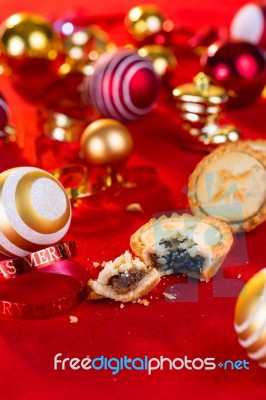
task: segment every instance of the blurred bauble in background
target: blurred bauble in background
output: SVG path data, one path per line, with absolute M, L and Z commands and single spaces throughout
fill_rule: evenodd
M 137 41 L 142 42 L 150 39 L 152 44 L 154 41 L 154 36 L 168 32 L 172 30 L 174 26 L 173 22 L 169 19 L 167 15 L 157 6 L 153 4 L 142 4 L 131 9 L 126 16 L 125 20 L 125 24 L 128 31 L 133 38 Z
M 243 40 L 259 46 L 266 52 L 266 3 L 257 4 L 253 3 L 248 3 L 242 7 L 238 10 L 233 19 L 230 28 L 230 36 L 234 39 Z
M 0 40 L 1 62 L 7 75 L 9 75 L 15 88 L 25 97 L 31 100 L 36 100 L 40 96 L 42 92 L 53 80 L 57 73 L 58 67 L 60 63 L 59 58 L 59 54 L 62 48 L 61 42 L 49 22 L 44 18 L 36 14 L 23 12 L 12 15 L 2 22 L 0 28 Z
M 230 98 L 229 105 L 234 106 L 243 106 L 252 103 L 261 93 L 266 83 L 266 66 L 265 57 L 258 47 L 250 43 L 241 41 L 228 40 L 228 41 L 215 43 L 209 47 L 207 51 L 201 58 L 201 65 L 205 73 L 211 77 L 221 86 L 227 90 Z

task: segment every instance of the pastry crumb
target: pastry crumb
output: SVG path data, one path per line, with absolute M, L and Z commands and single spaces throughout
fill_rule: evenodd
M 135 213 L 136 212 L 143 212 L 143 210 L 140 204 L 138 203 L 133 203 L 129 204 L 126 208 L 126 211 Z
M 121 310 L 122 309 L 126 306 L 122 303 L 120 305 Z
M 93 262 L 93 267 L 97 268 L 101 265 L 100 264 L 99 262 Z
M 124 188 L 134 188 L 138 185 L 136 183 L 130 182 L 124 182 L 123 185 Z
M 77 323 L 78 321 L 78 317 L 71 315 L 69 318 L 70 323 Z
M 172 294 L 168 293 L 164 292 L 166 293 L 163 293 L 164 297 L 170 300 L 172 300 L 176 299 L 176 296 Z
M 150 302 L 146 299 L 138 299 L 137 303 L 138 303 L 145 306 L 149 306 Z

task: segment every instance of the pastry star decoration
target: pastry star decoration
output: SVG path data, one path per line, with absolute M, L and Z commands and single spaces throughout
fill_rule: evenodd
M 218 173 L 221 182 L 217 183 L 218 191 L 213 195 L 211 199 L 211 203 L 214 203 L 224 198 L 228 198 L 228 202 L 233 203 L 237 198 L 240 202 L 244 201 L 243 191 L 248 188 L 245 186 L 245 182 L 249 177 L 253 170 L 249 170 L 240 174 L 229 171 L 225 169 L 221 169 Z

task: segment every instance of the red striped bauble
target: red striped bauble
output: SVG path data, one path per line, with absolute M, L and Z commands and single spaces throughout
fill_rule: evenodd
M 99 59 L 95 65 L 95 72 L 87 81 L 85 85 L 86 97 L 91 104 L 104 116 L 120 120 L 135 120 L 148 114 L 154 107 L 159 90 L 159 78 L 154 69 L 150 59 L 139 56 L 136 50 L 128 49 L 119 49 L 113 52 L 103 54 Z

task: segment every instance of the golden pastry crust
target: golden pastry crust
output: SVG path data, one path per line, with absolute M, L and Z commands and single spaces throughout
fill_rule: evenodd
M 117 258 L 113 261 L 106 263 L 104 268 L 100 273 L 97 280 L 90 280 L 88 283 L 90 290 L 88 297 L 91 300 L 97 300 L 107 298 L 122 302 L 134 302 L 150 292 L 160 281 L 160 276 L 157 270 L 146 265 L 137 258 L 132 258 L 131 254 L 127 251 L 125 254 Z M 134 268 L 135 273 L 140 273 L 142 274 L 134 284 L 125 288 L 124 292 L 120 293 L 117 288 L 112 286 L 112 278 L 117 278 L 123 274 L 128 276 Z
M 255 140 L 246 140 L 242 142 L 245 143 L 249 145 L 253 150 L 266 153 L 266 140 L 262 139 L 257 139 Z
M 130 245 L 133 252 L 148 265 L 155 267 L 157 266 L 154 256 L 158 256 L 158 244 L 163 237 L 165 240 L 177 238 L 180 232 L 191 231 L 193 241 L 197 250 L 197 254 L 206 259 L 205 267 L 198 273 L 186 271 L 187 275 L 198 278 L 202 281 L 208 281 L 211 277 L 215 275 L 229 251 L 233 242 L 233 236 L 230 226 L 226 223 L 212 217 L 199 218 L 188 214 L 181 215 L 174 213 L 169 217 L 164 215 L 157 219 L 152 219 L 147 223 L 142 226 L 131 236 Z M 214 227 L 216 233 L 220 234 L 220 239 L 213 245 L 207 243 L 206 236 L 206 232 Z
M 239 160 L 238 165 L 242 165 L 244 169 L 245 163 L 241 163 L 241 154 L 254 158 L 254 163 L 259 164 L 266 174 L 266 152 L 260 151 L 251 145 L 262 141 L 240 141 L 233 144 L 228 144 L 221 146 L 210 154 L 201 160 L 189 178 L 188 189 L 189 187 L 188 197 L 190 208 L 195 215 L 204 216 L 208 215 L 204 206 L 199 200 L 197 196 L 197 187 L 199 179 L 201 179 L 203 175 L 212 165 L 220 160 L 227 155 L 239 153 Z M 254 214 L 246 218 L 240 219 L 237 221 L 231 221 L 230 218 L 224 215 L 215 214 L 215 217 L 228 222 L 234 231 L 250 231 L 266 220 L 266 199 L 263 195 L 262 204 Z M 240 204 L 245 201 L 245 189 L 236 191 Z M 252 196 L 256 199 L 258 188 L 261 189 L 260 185 L 255 186 L 255 181 L 252 190 Z M 260 182 L 264 185 L 265 185 L 265 182 Z M 225 183 L 226 181 L 226 175 L 225 177 Z

